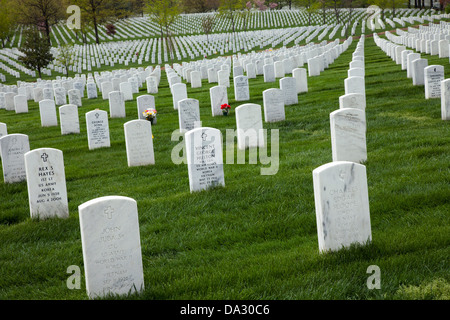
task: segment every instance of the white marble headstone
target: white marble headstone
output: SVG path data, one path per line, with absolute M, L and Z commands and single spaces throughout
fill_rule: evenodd
M 43 127 L 56 126 L 58 125 L 57 117 L 56 108 L 54 100 L 41 100 L 39 103 L 40 116 L 41 120 L 41 126 Z
M 355 108 L 360 109 L 364 111 L 366 107 L 366 100 L 365 95 L 364 95 L 360 93 L 351 93 L 339 97 L 339 106 L 341 109 L 346 108 Z
M 76 106 L 81 107 L 82 106 L 82 102 L 80 90 L 76 89 L 72 89 L 68 91 L 68 98 L 69 104 L 78 105 Z
M 319 62 L 318 58 L 311 58 L 307 60 L 308 68 L 308 73 L 309 77 L 315 76 L 319 76 L 321 71 L 320 60 Z
M 124 128 L 128 167 L 137 166 L 142 166 L 151 165 L 155 164 L 155 160 L 153 147 L 152 130 L 150 121 L 144 120 L 133 120 L 125 123 Z
M 85 114 L 88 139 L 89 150 L 91 150 L 103 147 L 110 147 L 110 137 L 109 130 L 108 115 L 106 111 L 100 110 L 93 110 Z
M 216 83 L 218 82 L 218 78 L 217 71 L 219 71 L 214 68 L 209 68 L 208 71 L 208 83 Z
M 289 105 L 298 104 L 297 82 L 295 78 L 291 77 L 285 77 L 281 79 L 280 80 L 280 89 L 283 91 L 284 95 L 284 99 L 285 105 Z
M 34 102 L 38 102 L 37 103 L 44 99 L 43 94 L 43 89 L 39 87 L 37 87 L 33 89 Z
M 43 100 L 54 100 L 54 92 L 53 88 L 43 88 Z
M 317 228 L 319 248 L 319 252 L 336 251 L 344 247 L 348 247 L 353 244 L 361 244 L 363 245 L 372 240 L 366 170 L 365 166 L 357 163 L 344 161 L 339 161 L 323 165 L 313 170 L 313 180 Z
M 80 128 L 78 112 L 78 107 L 75 105 L 64 105 L 60 107 L 59 106 L 60 123 L 61 129 L 61 133 L 62 135 L 71 134 L 76 134 L 80 133 Z
M 299 93 L 308 92 L 308 88 L 307 73 L 306 69 L 302 68 L 295 68 L 292 72 L 293 76 L 296 80 L 297 93 Z
M 284 94 L 282 90 L 275 88 L 271 88 L 262 92 L 263 96 L 264 116 L 265 122 L 276 122 L 285 120 L 285 113 Z
M 425 95 L 425 99 L 436 98 L 441 98 L 441 82 L 445 79 L 444 71 L 444 67 L 441 65 L 432 65 L 424 68 L 424 77 Z
M 5 92 L 0 91 L 0 109 L 5 109 Z
M 411 62 L 411 75 L 413 83 L 414 86 L 424 85 L 425 81 L 424 73 L 424 69 L 428 66 L 428 60 L 426 59 L 417 59 Z
M 414 52 L 411 50 L 403 50 L 401 53 L 401 62 L 402 70 L 407 70 L 407 56 Z
M 173 106 L 175 110 L 177 110 L 179 101 L 187 98 L 187 89 L 186 84 L 182 83 L 177 83 L 172 86 L 172 90 Z
M 366 133 L 366 128 L 365 113 L 362 109 L 348 108 L 343 109 L 339 109 L 331 113 L 330 114 L 331 144 L 332 142 L 332 155 L 333 161 L 343 161 L 362 162 L 367 160 Z
M 345 94 L 356 93 L 363 94 L 365 97 L 365 82 L 364 77 L 353 76 L 353 77 L 346 78 L 344 81 Z
M 97 85 L 93 82 L 88 82 L 87 85 L 87 98 L 90 99 L 96 99 L 98 96 Z
M 158 92 L 158 78 L 155 76 L 150 76 L 146 78 L 147 89 L 147 93 L 153 94 L 157 94 Z
M 227 87 L 230 87 L 230 82 L 229 77 L 230 75 L 228 70 L 221 70 L 217 72 L 218 84 L 219 85 Z
M 195 123 L 200 121 L 200 113 L 199 102 L 197 99 L 187 98 L 179 101 L 178 103 L 179 123 L 179 127 L 181 132 L 185 132 L 191 130 L 195 128 Z
M 112 82 L 108 81 L 104 81 L 106 82 L 102 82 L 101 86 L 102 90 L 102 99 L 104 100 L 108 100 L 109 98 L 109 93 L 113 91 L 113 86 Z
M 442 120 L 450 120 L 450 79 L 446 79 L 441 82 L 441 116 Z
M 275 61 L 274 64 L 274 72 L 275 78 L 283 78 L 285 75 L 284 65 L 282 61 Z
M 153 108 L 155 109 L 155 97 L 151 95 L 142 95 L 136 98 L 137 102 L 138 116 L 139 119 L 145 120 L 145 117 L 143 113 L 146 109 Z
M 6 94 L 5 92 L 4 99 L 5 109 L 8 111 L 13 111 L 15 110 L 14 97 L 17 95 L 13 92 L 7 92 Z
M 110 117 L 113 118 L 125 118 L 126 116 L 125 102 L 123 93 L 119 91 L 113 91 L 109 93 L 109 103 Z
M 67 192 L 64 166 L 63 155 L 61 150 L 50 148 L 41 148 L 27 152 L 24 156 L 26 173 L 30 212 L 32 218 L 36 218 L 43 219 L 53 217 L 67 218 L 69 214 Z
M 234 86 L 235 100 L 238 101 L 245 101 L 250 100 L 250 94 L 249 89 L 248 78 L 247 77 L 242 75 L 243 76 L 238 76 L 234 78 Z
M 24 158 L 24 154 L 30 150 L 29 139 L 27 135 L 21 134 L 9 134 L 1 137 L 0 140 L 0 148 L 4 181 L 6 183 L 14 183 L 24 181 L 26 180 L 26 175 Z
M 201 74 L 199 71 L 192 71 L 191 74 L 191 88 L 200 88 L 202 87 L 202 83 Z
M 133 100 L 133 96 L 132 87 L 130 83 L 128 82 L 123 82 L 121 83 L 120 84 L 120 92 L 122 93 L 124 101 L 129 101 Z
M 190 190 L 192 192 L 204 190 L 218 186 L 225 186 L 223 166 L 223 161 L 222 138 L 220 130 L 213 128 L 201 127 L 188 131 L 185 136 L 186 151 L 188 170 Z
M 408 54 L 406 58 L 407 58 L 407 76 L 408 78 L 412 78 L 412 62 L 420 58 L 421 57 L 419 53 L 413 53 L 415 52 Z
M 7 125 L 4 123 L 0 122 L 0 138 L 6 135 L 7 135 Z
M 67 100 L 66 91 L 64 88 L 65 87 L 58 87 L 54 89 L 54 93 L 55 103 L 58 107 L 59 106 L 67 104 Z
M 124 295 L 130 293 L 141 292 L 144 288 L 143 268 L 137 203 L 134 199 L 120 196 L 106 196 L 85 202 L 78 207 L 79 211 L 80 227 L 87 293 L 90 298 L 105 297 L 110 294 L 117 295 Z
M 247 103 L 239 106 L 235 109 L 236 116 L 237 138 L 238 148 L 242 150 L 248 148 L 257 147 L 264 148 L 264 135 L 262 123 L 262 114 L 260 105 L 251 103 Z
M 28 104 L 27 97 L 24 95 L 17 95 L 14 97 L 15 111 L 17 113 L 28 113 Z
M 272 64 L 267 64 L 263 66 L 264 83 L 265 82 L 275 82 L 276 80 L 275 76 L 274 65 Z
M 210 88 L 210 98 L 211 102 L 212 116 L 221 116 L 222 114 L 221 105 L 226 104 L 228 104 L 228 102 L 227 87 L 218 85 L 220 86 L 215 86 Z

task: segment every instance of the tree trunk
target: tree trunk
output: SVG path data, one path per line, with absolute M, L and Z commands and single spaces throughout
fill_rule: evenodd
M 235 32 L 234 17 L 233 13 L 230 9 L 230 13 L 232 25 L 233 34 Z
M 354 10 L 350 9 L 349 11 L 348 24 L 346 30 L 346 37 L 348 37 L 349 28 L 351 24 L 352 20 L 352 11 Z
M 40 80 L 41 78 L 42 80 L 41 69 L 40 67 L 37 67 L 38 72 Z
M 433 0 L 430 0 L 430 9 L 434 8 L 433 7 Z
M 168 25 L 166 25 L 166 36 L 167 48 L 169 56 L 169 58 L 172 65 L 173 56 L 172 58 L 172 49 L 171 40 L 171 36 L 169 32 Z
M 51 45 L 50 34 L 50 29 L 49 24 L 47 18 L 45 21 L 45 31 L 47 38 L 48 44 Z
M 100 44 L 99 36 L 98 31 L 97 18 L 94 12 L 93 21 L 95 33 L 96 43 L 99 44 Z

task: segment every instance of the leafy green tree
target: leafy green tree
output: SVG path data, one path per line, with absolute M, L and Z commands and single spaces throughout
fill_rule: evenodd
M 161 40 L 166 39 L 166 45 L 171 59 L 173 59 L 173 52 L 172 35 L 170 29 L 174 22 L 179 18 L 180 10 L 180 4 L 178 0 L 147 0 L 146 10 L 149 14 L 152 21 L 156 22 L 160 27 L 161 36 Z
M 207 42 L 209 43 L 208 35 L 211 33 L 214 27 L 215 23 L 215 15 L 208 15 L 202 17 L 202 28 L 207 37 Z
M 391 0 L 370 0 L 369 3 L 370 5 L 374 5 L 378 6 L 381 11 L 381 19 L 385 20 L 385 11 L 388 7 L 389 9 L 390 1 Z
M 348 14 L 346 22 L 347 27 L 346 30 L 346 36 L 348 36 L 352 25 L 353 19 L 353 13 L 356 7 L 357 8 L 362 7 L 365 0 L 342 0 L 342 4 L 346 9 L 348 13 Z
M 15 25 L 16 21 L 16 17 L 11 9 L 11 0 L 0 0 L 0 39 L 3 49 L 6 44 L 5 42 L 9 40 L 13 33 L 13 29 Z
M 330 4 L 335 14 L 336 22 L 336 23 L 340 23 L 340 15 L 343 3 L 342 4 L 342 0 L 330 0 Z
M 314 1 L 313 5 L 311 6 L 312 10 L 314 10 L 321 13 L 323 21 L 323 25 L 327 23 L 327 8 L 328 10 L 331 6 L 330 0 L 316 0 L 318 1 Z
M 58 52 L 55 60 L 59 63 L 65 68 L 67 78 L 69 75 L 69 67 L 73 65 L 75 61 L 74 49 L 73 45 L 69 44 L 68 44 L 61 46 L 58 48 Z
M 215 3 L 209 0 L 183 0 L 182 3 L 182 8 L 184 12 L 191 13 L 203 13 L 211 11 L 209 10 L 217 9 L 217 3 Z
M 35 26 L 40 30 L 45 32 L 46 38 L 49 44 L 51 43 L 50 37 L 51 27 L 60 21 L 65 18 L 65 12 L 62 0 L 17 0 L 13 2 L 15 14 L 18 18 L 18 22 L 27 25 Z
M 112 16 L 111 9 L 112 8 L 111 4 L 112 4 L 111 0 L 71 0 L 72 4 L 80 6 L 82 13 L 83 20 L 88 20 L 84 23 L 92 24 L 94 30 L 96 42 L 98 44 L 100 43 L 99 32 L 99 25 L 106 22 Z
M 30 28 L 24 32 L 24 41 L 20 50 L 24 55 L 19 57 L 19 59 L 23 64 L 29 68 L 38 72 L 40 79 L 42 76 L 41 72 L 43 68 L 47 67 L 49 63 L 53 61 L 53 56 L 50 51 L 51 50 L 51 46 L 48 41 L 45 41 L 46 35 L 42 33 L 35 28 Z
M 314 0 L 296 0 L 295 4 L 301 7 L 305 7 L 304 8 L 308 16 L 308 25 L 311 25 L 312 19 L 312 15 L 315 11 L 316 10 L 316 6 L 314 6 L 315 2 Z
M 242 8 L 242 0 L 221 0 L 220 2 L 219 11 L 219 15 L 231 21 L 232 28 L 233 34 L 236 30 L 235 29 L 235 20 L 239 10 Z

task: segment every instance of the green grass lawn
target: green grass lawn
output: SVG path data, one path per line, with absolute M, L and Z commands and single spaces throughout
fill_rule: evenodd
M 187 166 L 173 164 L 170 151 L 179 143 L 171 140 L 172 132 L 178 128 L 178 115 L 173 106 L 164 71 L 156 101 L 159 123 L 153 127 L 156 166 L 127 168 L 123 123 L 137 118 L 136 101 L 126 102 L 127 118 L 109 120 L 112 147 L 89 151 L 84 113 L 97 108 L 109 111 L 108 101 L 85 99 L 79 109 L 81 134 L 61 136 L 59 127 L 41 128 L 37 103 L 29 102 L 29 114 L 0 110 L 0 121 L 8 124 L 8 133 L 23 133 L 29 136 L 31 149 L 50 147 L 63 150 L 70 212 L 70 218 L 35 221 L 30 218 L 26 182 L 15 184 L 0 183 L 0 299 L 87 299 L 85 284 L 78 211 L 78 205 L 97 197 L 116 195 L 131 197 L 137 201 L 138 206 L 144 273 L 145 291 L 136 299 L 449 299 L 450 213 L 450 123 L 441 120 L 440 99 L 425 100 L 423 86 L 415 87 L 402 70 L 368 36 L 365 43 L 367 110 L 367 170 L 373 242 L 367 246 L 358 246 L 328 254 L 319 254 L 316 226 L 312 174 L 313 169 L 332 161 L 329 114 L 339 108 L 338 97 L 344 94 L 344 81 L 357 40 L 319 77 L 308 78 L 309 92 L 299 95 L 299 105 L 286 106 L 286 122 L 263 125 L 265 129 L 280 129 L 280 165 L 278 173 L 272 176 L 260 176 L 261 164 L 225 164 L 225 187 L 194 194 L 190 194 Z M 192 89 L 188 86 L 188 96 L 199 100 L 202 125 L 224 130 L 236 128 L 233 109 L 242 103 L 235 103 L 232 87 L 228 91 L 232 114 L 227 117 L 211 117 L 209 86 L 204 80 L 202 88 Z M 264 83 L 262 76 L 249 80 L 251 103 L 262 104 L 262 90 L 279 87 L 279 83 Z M 66 271 L 71 264 L 81 267 L 81 290 L 69 290 L 66 285 L 69 275 Z M 367 284 L 367 267 L 377 265 L 381 271 L 381 289 L 368 290 Z M 449 77 L 449 60 L 423 55 L 432 64 L 443 64 Z

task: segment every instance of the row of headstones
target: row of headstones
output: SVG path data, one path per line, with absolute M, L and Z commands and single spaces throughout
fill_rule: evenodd
M 79 206 L 82 245 L 88 295 L 93 298 L 110 294 L 122 294 L 141 291 L 144 287 L 142 262 L 139 233 L 138 217 L 136 201 L 130 198 L 113 196 L 94 199 Z M 365 166 L 342 160 L 319 167 L 313 171 L 317 221 L 320 251 L 336 250 L 354 243 L 365 243 L 371 240 L 370 221 L 367 182 Z M 195 128 L 186 133 L 186 151 L 191 191 L 207 188 L 209 186 L 224 186 L 223 162 L 221 133 L 218 129 L 208 128 Z M 255 122 L 255 113 L 261 117 L 261 107 L 253 104 L 247 104 L 236 108 L 236 116 L 238 131 L 262 129 L 262 121 Z M 116 249 L 120 247 L 120 257 L 127 259 L 127 265 L 113 266 L 111 259 L 99 262 L 97 257 L 104 252 L 119 256 L 109 250 L 105 243 L 106 238 L 109 244 L 113 241 Z M 242 146 L 246 148 L 264 145 L 260 141 L 255 145 Z M 325 202 L 330 204 L 331 210 L 322 206 Z M 342 220 L 343 215 L 347 218 Z
M 437 55 L 441 58 L 449 58 L 449 47 L 450 35 L 446 34 L 439 34 L 419 33 L 421 34 L 413 33 L 408 33 L 401 30 L 397 30 L 398 36 L 393 35 L 389 32 L 386 32 L 387 39 L 397 44 L 403 45 L 414 49 L 419 52 L 428 54 L 433 55 Z
M 136 202 L 129 198 L 111 196 L 92 200 L 79 206 L 83 255 L 86 277 L 86 286 L 89 297 L 100 297 L 109 294 L 121 294 L 143 290 L 144 285 L 137 210 Z M 319 167 L 313 173 L 317 215 L 324 216 L 324 223 L 318 224 L 319 244 L 320 251 L 337 250 L 346 245 L 370 240 L 370 219 L 368 219 L 368 208 L 367 185 L 364 166 L 353 163 L 339 161 Z M 195 191 L 210 186 L 224 185 L 222 146 L 220 130 L 211 128 L 196 128 L 186 133 L 186 152 L 191 190 Z M 53 202 L 61 195 L 54 180 L 41 180 L 45 177 L 54 177 L 59 175 L 54 171 L 62 167 L 57 165 L 57 154 L 48 148 L 33 151 L 33 157 L 29 156 L 29 163 L 34 161 L 39 169 L 29 171 L 37 173 L 37 184 L 41 195 L 40 200 L 46 200 L 44 193 L 54 197 Z M 261 119 L 261 109 L 259 105 L 247 104 L 236 108 L 236 115 L 238 130 L 243 132 L 262 128 L 262 121 L 254 122 L 256 113 Z M 327 199 L 333 210 L 325 210 L 318 204 L 324 201 L 318 199 Z M 263 146 L 263 139 L 257 139 L 254 145 L 243 145 L 242 148 Z M 117 259 L 125 259 L 127 263 L 119 266 L 111 262 Z M 114 259 L 97 260 L 105 252 Z M 108 250 L 106 243 L 114 243 L 115 251 Z M 348 219 L 342 221 L 338 215 L 345 214 Z M 327 239 L 323 240 L 322 234 L 328 234 Z M 10 149 L 17 150 L 17 146 Z M 2 150 L 6 144 L 2 144 Z
M 371 240 L 371 232 L 366 174 L 364 166 L 357 163 L 367 160 L 365 141 L 366 124 L 365 119 L 365 89 L 364 84 L 354 82 L 355 76 L 350 76 L 346 81 L 346 94 L 340 100 L 341 110 L 330 114 L 332 133 L 333 163 L 322 166 L 314 171 L 314 185 L 316 201 L 316 213 L 318 217 L 318 224 L 319 246 L 321 251 L 336 250 L 356 242 L 363 244 Z M 191 191 L 203 190 L 213 186 L 225 185 L 223 172 L 220 131 L 212 128 L 196 128 L 186 133 L 187 162 L 188 163 Z M 264 147 L 265 143 L 262 133 L 262 122 L 261 109 L 259 105 L 249 103 L 236 107 L 236 122 L 239 149 Z M 364 42 L 363 37 L 354 53 L 354 62 L 362 62 L 362 66 L 350 68 L 349 74 L 353 73 L 355 69 L 364 69 Z M 348 216 L 351 223 L 339 221 L 338 216 L 344 214 Z M 331 210 L 323 207 L 323 203 L 334 203 Z M 273 93 L 268 89 L 266 98 Z M 244 140 L 246 136 L 254 139 Z
M 365 245 L 372 240 L 371 231 L 366 168 L 361 162 L 367 161 L 366 134 L 366 120 L 365 111 L 366 103 L 364 78 L 365 74 L 364 53 L 364 36 L 362 36 L 357 45 L 356 49 L 353 53 L 348 72 L 348 78 L 344 80 L 345 94 L 339 98 L 339 109 L 330 113 L 330 126 L 332 154 L 332 162 L 321 166 L 313 171 L 313 178 L 317 228 L 320 251 L 333 251 L 355 244 Z
M 283 77 L 280 81 L 280 86 L 279 93 L 272 93 L 277 97 L 282 97 L 276 104 L 277 105 L 290 105 L 298 103 L 298 94 L 304 92 L 308 92 L 306 69 L 296 67 L 293 71 L 293 77 Z M 221 105 L 228 104 L 228 95 L 227 88 L 229 87 L 228 73 L 226 73 L 226 78 L 228 82 L 219 84 L 210 88 L 210 96 L 212 116 L 218 116 L 222 115 Z M 250 100 L 250 91 L 248 77 L 243 75 L 239 75 L 233 78 L 235 101 L 246 101 Z M 173 105 L 174 109 L 178 111 L 180 101 L 188 98 L 187 91 L 187 85 L 181 82 L 178 76 L 176 81 L 171 76 L 170 88 L 172 93 Z M 278 108 L 270 111 L 272 109 L 265 109 L 266 121 L 271 122 L 280 117 L 281 113 Z M 272 103 L 276 100 L 271 99 Z M 284 116 L 284 109 L 282 112 Z
M 143 271 L 139 232 L 137 205 L 135 200 L 124 197 L 112 196 L 94 199 L 79 206 L 83 256 L 85 267 L 87 293 L 92 298 L 104 296 L 108 294 L 123 294 L 131 292 L 141 292 L 144 288 Z M 366 169 L 364 165 L 348 161 L 333 161 L 314 170 L 313 177 L 319 246 L 320 252 L 337 250 L 355 243 L 365 244 L 371 240 L 371 229 Z M 222 143 L 221 132 L 217 129 L 200 127 L 188 131 L 185 136 L 187 160 L 191 190 L 202 190 L 211 186 L 224 186 Z M 262 129 L 262 121 L 255 122 L 255 114 L 261 116 L 261 107 L 252 103 L 236 107 L 236 119 L 239 130 Z M 126 263 L 116 267 L 110 260 L 98 261 L 97 257 L 105 253 L 119 259 L 119 254 L 110 251 L 106 244 L 106 240 L 114 243 L 114 247 L 119 249 L 121 259 L 126 259 Z M 359 49 L 364 49 L 361 41 L 354 58 L 361 57 Z M 245 128 L 239 127 L 242 120 Z M 258 143 L 252 147 L 263 145 Z M 359 58 L 354 61 L 364 61 Z
M 337 44 L 340 42 L 333 41 L 334 45 L 330 47 L 324 52 L 313 58 L 307 59 L 308 67 L 308 72 L 309 76 L 318 76 L 323 71 L 332 63 L 344 52 L 345 52 L 352 42 L 352 37 L 350 36 L 341 44 Z
M 407 49 L 406 46 L 396 44 L 381 38 L 374 34 L 374 38 L 375 42 L 396 64 L 401 65 L 402 69 L 407 71 L 407 77 L 412 79 L 413 85 L 418 86 L 424 86 L 424 94 L 426 99 L 441 98 L 441 116 L 442 120 L 450 120 L 450 79 L 445 79 L 444 67 L 440 65 L 432 65 L 428 66 L 428 60 L 421 58 L 420 54 Z
M 16 48 L 12 48 L 14 49 L 0 49 L 0 60 L 2 60 L 7 63 L 11 66 L 9 66 L 2 64 L 0 67 L 2 69 L 10 74 L 15 77 L 18 78 L 20 77 L 20 72 L 23 72 L 24 73 L 31 76 L 35 76 L 35 72 L 27 68 L 21 64 L 17 62 L 17 57 L 21 54 L 19 50 Z M 17 70 L 21 71 L 19 72 Z
M 0 92 L 0 109 L 14 110 L 18 113 L 28 112 L 28 100 L 32 100 L 39 102 L 46 100 L 53 100 L 56 105 L 63 105 L 67 104 L 67 95 L 69 99 L 69 103 L 80 107 L 86 91 L 88 100 L 97 98 L 98 90 L 96 82 L 102 84 L 101 90 L 103 99 L 109 99 L 111 104 L 117 105 L 118 96 L 120 92 L 125 101 L 133 100 L 133 94 L 139 92 L 139 88 L 142 87 L 142 79 L 134 74 L 130 78 L 127 75 L 120 77 L 121 73 L 117 73 L 113 79 L 99 76 L 95 81 L 91 76 L 87 80 L 86 84 L 86 77 L 76 77 L 74 81 L 72 79 L 49 81 L 43 81 L 36 83 L 19 83 L 19 88 L 14 88 L 15 90 L 6 87 L 0 88 L 1 91 L 9 91 L 7 92 Z M 147 78 L 147 85 L 150 93 L 157 93 L 160 76 L 159 68 L 155 68 L 155 71 L 151 73 L 151 79 Z M 68 90 L 66 95 L 66 87 Z
M 308 16 L 304 10 L 291 9 L 287 11 L 281 10 L 261 12 L 254 12 L 247 29 L 252 29 L 254 23 L 261 27 L 267 27 L 296 25 L 300 22 L 304 24 L 308 24 Z M 117 32 L 114 38 L 123 39 L 135 38 L 136 36 L 151 35 L 158 36 L 160 27 L 146 16 L 140 17 L 129 18 L 129 22 L 118 22 L 116 26 Z M 170 32 L 175 35 L 180 34 L 199 33 L 203 31 L 201 25 L 203 15 L 215 15 L 215 13 L 187 15 L 182 14 L 179 19 L 170 26 Z M 224 30 L 231 30 L 231 22 L 224 18 L 216 17 L 216 21 L 213 32 L 224 32 Z M 65 37 L 59 32 L 64 41 L 66 36 L 73 42 L 75 37 L 70 34 L 73 30 L 68 30 L 62 23 L 60 26 L 65 33 Z M 408 15 L 414 12 L 410 9 L 396 9 L 396 16 Z M 355 8 L 352 15 L 355 19 L 365 14 L 366 10 Z M 243 29 L 245 22 L 236 15 L 235 27 Z M 322 17 L 313 13 L 312 18 L 312 24 L 322 23 Z M 101 40 L 112 39 L 100 27 L 99 34 Z M 88 40 L 95 40 L 94 31 L 88 32 Z M 328 14 L 328 18 L 332 23 L 335 19 L 333 14 Z M 344 16 L 349 14 L 347 11 L 340 14 Z M 420 14 L 425 13 L 421 10 Z
M 339 97 L 339 109 L 330 113 L 330 126 L 332 149 L 332 155 L 333 161 L 350 161 L 359 163 L 367 160 L 366 133 L 366 118 L 365 113 L 366 105 L 365 82 L 364 38 L 362 35 L 352 56 L 352 60 L 349 64 L 349 69 L 347 72 L 348 77 L 344 81 L 344 86 L 345 94 Z
M 82 246 L 86 277 L 87 294 L 92 298 L 105 296 L 109 294 L 126 294 L 130 291 L 143 289 L 142 263 L 136 201 L 121 197 L 107 197 L 88 202 L 79 206 Z M 29 200 L 31 218 L 45 219 L 53 217 L 67 218 L 69 213 L 63 154 L 61 150 L 50 148 L 41 148 L 30 151 L 28 136 L 21 134 L 11 134 L 0 137 L 0 151 L 2 159 L 5 182 L 17 182 L 26 180 Z M 148 121 L 133 120 L 139 124 L 147 124 L 151 137 L 151 125 Z M 136 144 L 135 137 L 128 137 L 129 142 Z M 98 258 L 105 256 L 104 252 L 109 254 L 107 259 Z M 126 125 L 137 127 L 132 121 Z M 101 207 L 102 215 L 98 215 L 99 206 Z M 114 250 L 110 249 L 110 244 L 114 244 Z M 133 134 L 132 129 L 125 132 Z M 121 265 L 117 263 L 120 259 Z
M 185 37 L 175 37 L 174 41 L 175 49 L 175 54 L 179 57 L 179 53 L 176 45 L 179 40 L 184 43 L 184 47 L 188 47 L 191 49 L 188 49 L 194 56 L 198 56 L 200 54 L 204 54 L 207 50 L 205 49 L 211 46 L 211 41 L 214 42 L 217 35 L 209 37 L 212 38 L 207 40 L 202 37 L 189 37 L 195 41 L 184 41 Z M 139 59 L 135 55 L 135 50 L 123 50 L 128 54 L 121 58 L 119 53 L 113 56 L 109 57 L 109 52 L 106 59 L 110 61 L 106 65 L 113 65 L 113 64 L 118 62 L 127 64 L 127 62 L 135 62 Z M 82 70 L 86 70 L 86 67 L 89 67 L 93 61 L 100 65 L 106 61 L 100 61 L 98 55 L 95 55 L 92 57 L 89 55 L 86 56 L 86 52 L 84 51 L 83 65 Z M 250 36 L 245 33 L 242 38 L 246 44 L 249 40 L 251 42 L 254 37 Z M 136 40 L 124 45 L 126 47 L 134 48 L 136 45 Z M 78 57 L 77 62 L 78 67 L 74 66 L 72 69 L 80 71 L 81 61 Z M 253 45 L 245 44 L 240 49 L 248 49 L 253 47 Z M 274 29 L 269 33 L 259 33 L 262 34 L 266 34 L 271 37 L 276 33 Z M 278 30 L 284 34 L 284 35 L 289 36 L 289 31 L 282 29 Z M 109 51 L 117 51 L 115 44 L 110 44 L 111 48 Z M 234 51 L 238 50 L 235 43 L 233 41 L 232 43 Z M 205 48 L 200 52 L 196 50 L 196 46 L 197 47 Z M 147 50 L 146 61 L 148 61 L 149 55 L 149 50 Z M 283 36 L 278 36 L 279 41 L 282 41 Z M 150 41 L 150 43 L 148 43 L 148 47 L 152 46 Z M 182 51 L 184 51 L 183 46 L 180 46 Z M 152 55 L 154 59 L 155 54 L 153 51 Z M 155 42 L 155 44 L 160 40 L 158 38 Z M 81 48 L 77 48 L 77 52 L 79 52 Z M 61 66 L 59 70 L 60 73 L 62 71 Z M 259 39 L 259 43 L 263 40 Z M 187 55 L 183 52 L 183 56 Z M 123 51 L 122 46 L 120 50 Z M 77 56 L 80 54 L 78 53 L 75 55 Z M 223 42 L 221 46 L 223 48 Z M 145 47 L 143 51 L 145 52 Z M 142 58 L 141 61 L 142 64 Z
M 351 37 L 342 45 L 337 45 L 337 42 L 333 42 L 320 51 L 315 50 L 309 50 L 301 55 L 293 55 L 281 61 L 275 56 L 267 58 L 263 60 L 253 60 L 250 58 L 234 59 L 233 75 L 235 92 L 237 101 L 242 101 L 249 100 L 248 93 L 248 78 L 254 78 L 258 75 L 263 74 L 265 82 L 275 82 L 277 78 L 281 78 L 288 74 L 293 74 L 295 78 L 302 79 L 297 81 L 298 92 L 304 92 L 306 81 L 304 80 L 305 76 L 302 68 L 295 68 L 296 65 L 301 66 L 308 57 L 308 53 L 312 52 L 314 58 L 308 59 L 309 69 L 315 70 L 318 69 L 316 73 L 310 71 L 310 76 L 318 75 L 334 61 L 348 46 L 351 42 Z M 169 83 L 170 87 L 181 82 L 181 78 L 178 74 L 183 72 L 182 76 L 193 87 L 201 87 L 202 78 L 204 78 L 207 70 L 208 82 L 211 83 L 218 82 L 219 86 L 230 87 L 229 79 L 230 77 L 229 64 L 229 60 L 221 66 L 221 70 L 217 71 L 217 65 L 211 68 L 204 66 L 200 66 L 201 72 L 193 68 L 199 67 L 189 65 L 185 68 L 180 69 L 175 66 L 174 67 L 179 73 L 167 68 Z M 180 85 L 182 93 L 180 98 L 184 98 L 186 89 Z M 247 71 L 247 76 L 243 77 L 244 71 Z M 176 108 L 176 102 L 174 99 L 174 108 Z M 318 52 L 324 52 L 318 56 Z M 235 84 L 237 79 L 238 85 Z
M 279 61 L 278 65 L 284 64 L 284 70 L 279 65 L 277 68 L 278 74 L 283 73 L 280 77 L 284 76 L 285 73 L 290 73 L 294 67 L 303 65 L 306 55 L 316 49 L 320 49 L 319 45 L 315 46 L 307 46 L 303 55 L 301 57 L 298 47 L 289 51 L 281 49 L 276 51 L 282 53 L 274 55 L 272 52 L 252 53 L 244 55 L 233 56 L 233 76 L 242 75 L 244 71 L 248 72 L 247 77 L 254 78 L 258 75 L 263 75 L 264 64 L 273 64 Z M 187 83 L 191 83 L 194 87 L 200 85 L 198 82 L 199 78 L 203 79 L 207 78 L 209 83 L 219 82 L 222 77 L 217 74 L 217 72 L 226 68 L 230 71 L 231 63 L 230 59 L 225 60 L 221 59 L 214 59 L 203 61 L 185 63 L 181 66 L 177 64 L 174 65 L 174 69 L 178 75 L 185 79 Z M 199 71 L 201 75 L 194 73 L 194 81 L 191 80 L 192 76 L 190 72 Z M 225 64 L 228 66 L 223 66 Z

